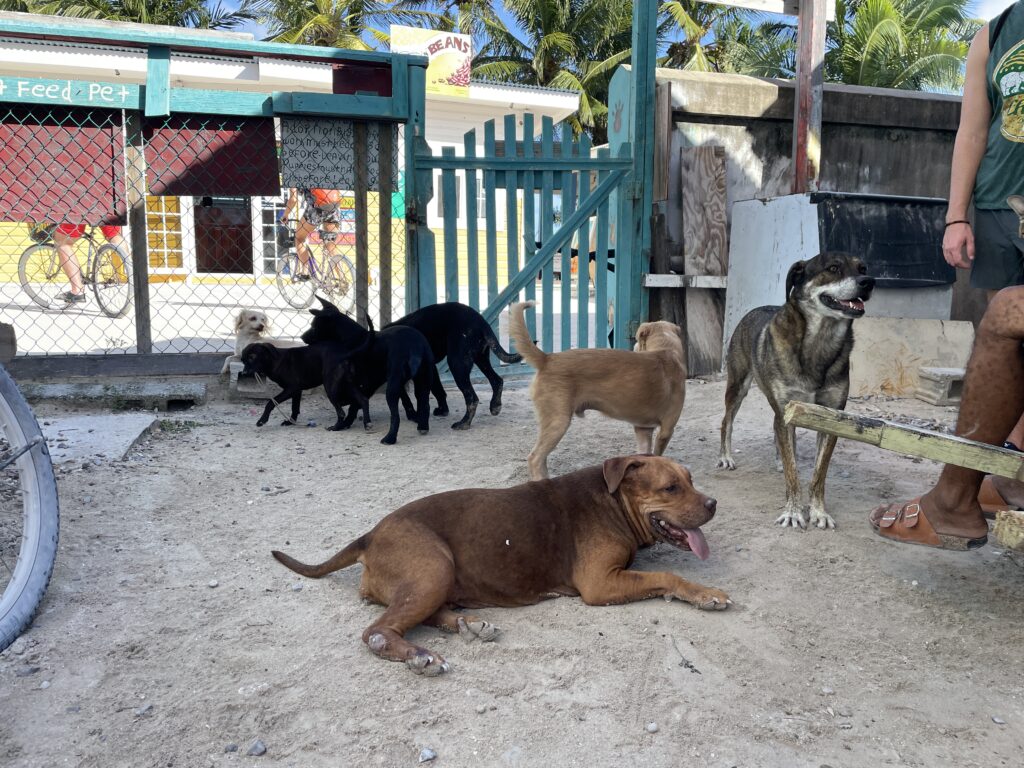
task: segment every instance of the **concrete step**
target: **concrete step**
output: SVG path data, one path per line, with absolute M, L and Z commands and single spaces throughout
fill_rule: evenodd
M 112 380 L 102 382 L 52 382 L 18 381 L 19 387 L 28 401 L 56 400 L 89 403 L 100 403 L 115 410 L 156 409 L 165 411 L 182 410 L 192 406 L 206 403 L 208 398 L 207 383 L 199 381 L 168 379 L 152 380 L 148 379 Z
M 915 391 L 916 398 L 935 405 L 951 405 L 958 404 L 961 399 L 965 370 L 961 368 L 937 367 L 921 367 L 918 371 L 918 385 Z

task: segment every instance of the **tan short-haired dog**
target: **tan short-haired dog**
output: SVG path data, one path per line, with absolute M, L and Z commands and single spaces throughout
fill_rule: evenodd
M 537 441 L 528 458 L 531 479 L 548 478 L 547 458 L 567 431 L 574 414 L 582 416 L 586 410 L 596 410 L 609 417 L 631 423 L 634 427 L 639 454 L 651 454 L 663 455 L 670 440 L 684 404 L 687 369 L 682 334 L 678 326 L 666 321 L 643 323 L 637 331 L 637 351 L 606 349 L 575 349 L 549 354 L 542 352 L 531 339 L 525 323 L 524 311 L 536 302 L 520 302 L 510 306 L 510 336 L 516 343 L 516 350 L 537 372 L 530 388 L 540 431 Z M 656 442 L 653 437 L 655 427 L 659 430 Z

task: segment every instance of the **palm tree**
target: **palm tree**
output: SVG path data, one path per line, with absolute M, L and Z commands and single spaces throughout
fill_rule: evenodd
M 667 43 L 666 54 L 658 60 L 659 66 L 707 72 L 720 71 L 724 68 L 723 59 L 725 48 L 721 43 L 730 39 L 711 32 L 724 24 L 742 20 L 746 15 L 737 9 L 693 0 L 670 0 L 660 5 L 659 38 Z
M 488 24 L 501 23 L 495 11 L 493 0 L 395 0 L 393 7 L 396 11 L 407 10 L 416 10 L 421 12 L 422 16 L 411 20 L 413 24 L 419 25 L 424 24 L 430 28 L 472 35 L 480 39 L 486 37 Z
M 607 93 L 609 81 L 616 67 L 630 58 L 632 5 L 614 0 L 506 0 L 505 9 L 524 33 L 522 39 L 495 18 L 484 21 L 487 38 L 474 60 L 473 71 L 476 76 L 503 82 L 536 85 L 575 91 L 580 94 L 580 110 L 568 121 L 577 133 L 585 129 L 592 133 L 595 143 L 604 143 L 607 131 Z
M 714 35 L 722 52 L 720 56 L 723 71 L 770 78 L 790 79 L 796 76 L 797 32 L 795 25 L 784 22 L 770 22 L 754 25 L 744 18 L 735 17 L 723 20 L 714 26 Z
M 231 29 L 255 20 L 254 0 L 244 0 L 234 9 L 228 9 L 219 2 L 211 3 L 206 0 L 0 0 L 0 10 L 27 12 L 70 17 L 212 29 Z
M 963 67 L 970 39 L 980 26 L 979 22 L 971 20 L 967 11 L 967 0 L 837 0 L 836 21 L 829 24 L 825 67 L 826 79 L 856 85 L 919 90 L 958 90 L 962 87 Z

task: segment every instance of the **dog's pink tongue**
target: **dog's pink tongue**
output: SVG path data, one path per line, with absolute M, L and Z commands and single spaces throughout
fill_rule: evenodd
M 702 560 L 706 559 L 709 555 L 709 548 L 701 529 L 694 529 L 684 529 L 687 539 L 687 543 L 691 550 Z

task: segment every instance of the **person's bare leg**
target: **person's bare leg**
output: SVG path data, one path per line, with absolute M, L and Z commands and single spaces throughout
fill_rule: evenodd
M 306 242 L 311 233 L 315 231 L 316 227 L 306 220 L 301 219 L 296 230 L 295 241 L 296 253 L 300 262 L 308 274 L 309 250 Z
M 1024 349 L 1024 285 L 1003 289 L 992 299 L 980 324 L 965 375 L 964 387 L 955 435 L 984 443 L 1000 445 L 1024 413 Z M 921 498 L 922 511 L 938 533 L 979 538 L 988 531 L 977 498 L 983 476 L 982 472 L 946 464 L 935 487 Z
M 69 280 L 71 293 L 78 295 L 83 294 L 84 288 L 80 265 L 74 250 L 74 239 L 56 230 L 53 234 L 53 240 L 57 250 L 61 266 Z

